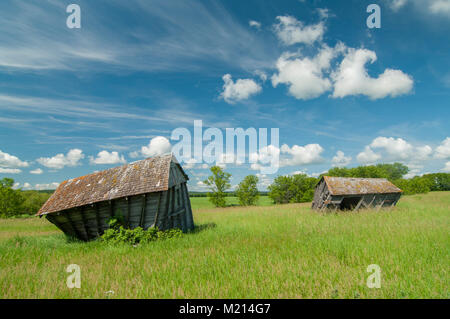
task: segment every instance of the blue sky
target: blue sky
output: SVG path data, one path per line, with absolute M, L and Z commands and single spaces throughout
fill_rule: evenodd
M 233 174 L 233 186 L 247 174 L 258 174 L 262 190 L 278 175 L 302 172 L 315 176 L 333 166 L 351 166 L 398 161 L 410 166 L 411 176 L 431 172 L 450 171 L 450 34 L 450 0 L 434 0 L 322 1 L 318 0 L 290 1 L 49 1 L 1 1 L 0 7 L 0 177 L 11 177 L 24 189 L 54 188 L 61 181 L 167 151 L 172 130 L 181 126 L 193 130 L 193 120 L 202 120 L 204 127 L 231 128 L 279 128 L 280 136 L 279 150 L 283 165 L 275 175 L 263 174 L 249 164 L 226 163 L 226 170 Z M 204 190 L 201 182 L 208 174 L 208 168 L 200 164 L 185 163 L 191 190 Z M 381 7 L 381 29 L 368 29 L 366 6 L 375 2 Z M 81 29 L 68 29 L 66 8 L 72 2 L 81 7 Z

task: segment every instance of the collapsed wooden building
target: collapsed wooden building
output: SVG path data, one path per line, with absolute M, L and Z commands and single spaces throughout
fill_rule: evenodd
M 383 207 L 391 207 L 395 206 L 401 196 L 402 191 L 397 187 L 386 179 L 380 178 L 350 178 L 323 176 L 316 187 L 313 201 L 312 208 L 322 211 L 327 209 L 338 210 L 357 210 L 361 208 L 374 208 L 379 209 Z
M 99 237 L 109 226 L 108 221 L 112 218 L 121 216 L 126 226 L 132 229 L 138 227 L 145 229 L 156 226 L 161 230 L 173 228 L 179 228 L 185 232 L 194 228 L 194 223 L 187 186 L 188 177 L 172 154 L 150 158 L 66 181 L 60 184 L 53 194 L 37 213 L 40 217 L 44 216 L 66 234 L 86 241 Z

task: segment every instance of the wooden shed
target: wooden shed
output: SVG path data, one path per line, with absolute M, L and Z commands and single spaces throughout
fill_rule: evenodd
M 186 184 L 188 177 L 173 155 L 164 155 L 150 158 L 66 181 L 60 184 L 53 194 L 36 215 L 44 216 L 66 234 L 87 241 L 98 237 L 109 227 L 108 223 L 109 219 L 115 216 L 122 216 L 126 226 L 132 229 L 139 226 L 145 229 L 156 226 L 161 230 L 166 230 L 172 228 L 180 228 L 185 232 L 194 228 L 193 216 Z
M 312 208 L 322 211 L 327 209 L 338 210 L 357 210 L 361 208 L 374 208 L 379 209 L 383 207 L 391 207 L 395 206 L 401 196 L 402 190 L 397 187 L 386 179 L 380 178 L 350 178 L 323 176 L 317 185 L 315 189 L 314 199 L 312 204 Z

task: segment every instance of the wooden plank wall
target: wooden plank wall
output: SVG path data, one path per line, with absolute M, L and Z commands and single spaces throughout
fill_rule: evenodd
M 108 221 L 112 216 L 121 216 L 126 226 L 132 229 L 139 227 L 146 229 L 155 226 L 162 230 L 166 230 L 172 228 L 180 228 L 185 232 L 193 229 L 194 225 L 189 196 L 186 184 L 187 180 L 177 164 L 172 163 L 169 176 L 169 187 L 168 191 L 157 192 L 121 198 L 110 201 L 106 201 L 67 210 L 62 212 L 46 215 L 47 219 L 61 229 L 65 234 L 79 238 L 83 240 L 90 240 L 96 238 L 109 228 Z

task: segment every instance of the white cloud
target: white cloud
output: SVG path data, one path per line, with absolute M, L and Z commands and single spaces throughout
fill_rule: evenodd
M 51 183 L 45 184 L 36 184 L 34 187 L 35 190 L 52 190 L 56 189 L 59 185 L 59 183 L 55 182 Z
M 289 158 L 282 158 L 280 161 L 280 166 L 292 166 L 319 163 L 323 161 L 321 155 L 324 150 L 319 144 L 310 144 L 303 146 L 294 145 L 290 148 L 287 144 L 283 144 L 281 148 L 281 154 L 289 154 L 292 156 Z
M 79 165 L 79 163 L 85 156 L 82 151 L 83 150 L 77 149 L 72 149 L 65 155 L 61 153 L 49 158 L 37 158 L 37 162 L 46 167 L 53 169 L 61 169 L 66 166 L 73 167 Z
M 414 146 L 401 138 L 385 137 L 376 137 L 370 145 L 366 146 L 364 151 L 357 155 L 358 162 L 365 164 L 373 164 L 382 158 L 386 161 L 401 161 L 406 162 L 410 165 L 417 165 L 417 163 L 429 159 L 429 158 L 433 151 L 431 147 L 427 145 L 421 146 Z M 375 153 L 374 150 L 378 150 L 377 149 L 383 153 Z
M 450 137 L 448 137 L 443 141 L 442 141 L 441 145 L 436 148 L 435 153 L 435 157 L 439 159 L 450 159 Z
M 344 50 L 344 45 L 340 43 L 335 48 L 331 48 L 325 45 L 319 51 L 313 58 L 301 57 L 298 54 L 286 52 L 281 55 L 276 64 L 278 74 L 272 75 L 272 84 L 275 88 L 279 84 L 285 84 L 289 86 L 289 93 L 297 99 L 311 99 L 319 96 L 331 89 L 332 85 L 331 81 L 323 73 L 330 69 L 331 60 Z
M 32 185 L 30 183 L 26 182 L 25 182 L 23 186 L 23 188 L 28 189 L 32 188 Z
M 28 167 L 29 165 L 27 162 L 23 161 L 21 161 L 18 157 L 5 153 L 0 150 L 0 167 L 10 168 L 21 167 Z
M 22 171 L 20 169 L 8 168 L 4 168 L 0 167 L 0 173 L 9 174 L 20 174 Z
M 268 186 L 269 186 L 273 183 L 273 179 L 269 178 L 266 174 L 257 173 L 255 174 L 258 178 L 258 182 L 257 187 L 259 190 L 267 190 Z
M 171 152 L 172 147 L 169 140 L 166 138 L 162 136 L 158 136 L 153 138 L 152 138 L 147 146 L 143 146 L 140 151 L 133 152 L 129 154 L 131 158 L 136 158 L 141 156 L 148 157 L 163 155 Z
M 402 8 L 409 3 L 413 4 L 416 9 L 422 12 L 427 12 L 433 15 L 441 15 L 445 16 L 450 17 L 450 0 L 384 0 L 389 2 L 389 7 L 394 11 L 398 11 Z
M 277 171 L 279 167 L 279 161 L 280 149 L 272 144 L 267 146 L 260 148 L 258 152 L 249 154 L 249 161 L 252 163 L 250 167 L 251 170 L 258 170 L 265 174 L 266 173 L 271 174 Z
M 325 27 L 322 21 L 316 24 L 304 26 L 302 22 L 291 16 L 277 16 L 276 19 L 280 22 L 274 25 L 274 29 L 277 36 L 283 44 L 287 45 L 291 45 L 299 43 L 309 44 L 309 45 L 321 40 L 325 31 Z
M 409 168 L 409 172 L 405 175 L 404 174 L 404 178 L 409 179 L 414 177 L 424 175 L 421 173 L 424 166 L 419 164 L 411 163 L 409 163 L 405 165 Z
M 450 161 L 449 161 L 445 163 L 445 167 L 441 170 L 444 172 L 450 173 Z
M 350 164 L 352 157 L 346 157 L 344 152 L 343 152 L 339 150 L 336 154 L 332 159 L 332 162 L 333 166 L 340 167 L 344 167 Z
M 366 146 L 364 151 L 358 154 L 357 157 L 357 161 L 362 164 L 374 164 L 377 160 L 381 159 L 381 155 L 377 154 L 368 146 Z
M 424 146 L 416 147 L 414 156 L 416 160 L 422 161 L 427 160 L 432 153 L 433 151 L 431 147 L 427 145 Z
M 191 159 L 183 160 L 183 168 L 186 169 L 193 169 L 196 165 L 199 162 L 195 159 L 193 158 L 189 158 Z M 207 164 L 203 164 L 198 168 L 204 167 L 202 166 L 206 165 L 207 168 Z
M 396 11 L 400 9 L 402 7 L 407 3 L 407 0 L 387 0 L 391 3 L 389 4 L 392 10 Z
M 395 159 L 400 159 L 404 160 L 410 157 L 411 153 L 413 150 L 413 146 L 401 138 L 396 139 L 391 137 L 388 138 L 384 137 L 376 137 L 369 146 L 373 149 L 377 148 L 384 149 L 389 155 Z
M 30 174 L 32 174 L 39 175 L 43 173 L 43 170 L 40 168 L 36 168 L 38 169 L 32 170 L 31 169 Z
M 370 77 L 365 66 L 367 62 L 374 63 L 377 59 L 376 53 L 366 49 L 359 49 L 349 48 L 337 71 L 332 73 L 332 77 L 334 84 L 334 91 L 332 96 L 336 98 L 340 98 L 351 95 L 365 95 L 372 99 L 377 99 L 384 98 L 388 96 L 395 97 L 400 95 L 409 93 L 413 87 L 413 78 L 399 70 L 387 69 L 380 75 L 376 78 Z
M 254 73 L 260 78 L 262 82 L 265 82 L 267 79 L 267 74 L 264 72 L 260 70 L 256 70 Z M 449 77 L 450 79 L 450 76 Z
M 219 96 L 224 99 L 227 103 L 234 104 L 235 102 L 248 99 L 251 96 L 259 93 L 262 91 L 262 87 L 252 79 L 238 79 L 235 83 L 232 79 L 231 74 L 225 74 L 222 78 L 224 82 L 223 91 Z
M 292 172 L 288 175 L 306 175 L 310 176 L 309 175 L 306 170 L 298 170 L 293 172 Z
M 437 1 L 432 1 L 431 5 L 429 7 L 430 12 L 434 14 L 441 14 L 446 15 L 450 17 L 450 1 L 448 0 L 435 0 Z
M 134 17 L 140 21 L 139 29 L 124 20 L 115 22 L 122 33 L 107 26 L 102 22 L 109 19 L 108 13 L 101 9 L 101 4 L 89 1 L 82 5 L 82 12 L 96 12 L 97 19 L 89 21 L 89 28 L 84 28 L 82 37 L 78 32 L 67 32 L 65 25 L 65 5 L 59 1 L 42 1 L 38 4 L 28 1 L 7 4 L 0 1 L 0 12 L 2 12 L 2 31 L 0 35 L 0 66 L 10 68 L 78 70 L 80 72 L 92 72 L 92 68 L 103 70 L 114 68 L 116 70 L 136 70 L 147 71 L 208 69 L 208 64 L 202 62 L 208 60 L 225 63 L 233 67 L 251 67 L 265 65 L 270 60 L 272 51 L 271 44 L 259 38 L 222 6 L 212 6 L 202 1 L 184 1 L 177 3 L 170 1 L 147 1 L 133 0 L 127 7 L 115 1 L 109 2 L 111 6 L 120 11 L 122 15 Z M 129 34 L 141 41 L 129 42 Z M 165 32 L 148 32 L 156 28 Z M 105 62 L 109 67 L 105 68 Z
M 122 164 L 126 163 L 126 161 L 123 155 L 119 155 L 119 153 L 115 151 L 111 152 L 109 152 L 105 150 L 102 151 L 97 154 L 97 158 L 95 158 L 91 156 L 90 159 L 90 163 L 93 164 Z
M 327 173 L 329 171 L 323 171 L 319 173 L 313 173 L 312 172 L 311 177 L 316 177 L 316 178 L 323 174 Z
M 254 27 L 257 29 L 260 29 L 261 27 L 261 23 L 257 21 L 253 20 L 250 20 L 249 22 L 249 26 Z

